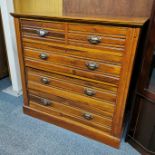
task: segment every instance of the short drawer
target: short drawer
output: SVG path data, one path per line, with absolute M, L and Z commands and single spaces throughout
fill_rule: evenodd
M 121 67 L 120 65 L 116 65 L 109 63 L 103 63 L 103 62 L 91 59 L 78 58 L 71 55 L 70 56 L 64 55 L 55 51 L 52 52 L 47 50 L 48 51 L 33 49 L 28 48 L 30 49 L 24 49 L 24 54 L 26 59 L 33 59 L 40 60 L 47 63 L 51 63 L 60 65 L 77 69 L 80 69 L 84 71 L 92 71 L 93 73 L 97 73 L 110 75 L 115 76 L 119 76 L 121 71 Z
M 95 25 L 87 24 L 81 24 L 71 23 L 73 24 L 69 24 L 68 43 L 72 45 L 80 46 L 90 48 L 105 50 L 121 52 L 124 52 L 125 48 L 127 31 L 128 29 L 124 27 L 110 26 Z
M 65 25 L 64 23 L 54 22 L 42 21 L 26 20 L 22 19 L 21 21 L 21 25 L 22 37 L 25 38 L 38 40 L 48 42 L 52 42 L 50 41 L 57 43 L 65 43 Z
M 37 96 L 33 94 L 29 94 L 30 103 L 30 107 L 45 113 L 59 117 L 63 117 L 63 118 L 72 120 L 73 121 L 79 122 L 86 125 L 93 127 L 98 129 L 109 133 L 111 132 L 112 121 L 113 120 L 108 118 L 102 117 L 97 115 L 80 109 L 71 107 L 67 105 L 54 101 L 51 100 L 47 98 L 41 96 Z
M 97 86 L 96 85 L 92 86 L 93 84 L 87 83 L 85 81 L 83 82 L 79 82 L 79 80 L 74 78 L 71 78 L 55 74 L 52 74 L 41 71 L 39 71 L 27 68 L 27 77 L 28 81 L 36 82 L 40 84 L 46 85 L 47 86 L 64 90 L 69 92 L 76 93 L 85 97 L 92 98 L 96 99 L 110 102 L 114 104 L 115 104 L 116 100 L 116 93 L 114 90 L 113 92 L 105 89 L 97 88 Z

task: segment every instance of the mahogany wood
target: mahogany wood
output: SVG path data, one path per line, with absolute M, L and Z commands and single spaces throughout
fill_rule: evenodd
M 124 0 L 83 0 L 73 0 L 75 1 L 67 0 L 63 0 L 63 13 L 64 15 L 79 14 L 85 16 L 102 16 L 121 17 L 121 16 L 128 17 L 148 17 L 150 16 L 153 0 L 128 0 L 130 1 Z

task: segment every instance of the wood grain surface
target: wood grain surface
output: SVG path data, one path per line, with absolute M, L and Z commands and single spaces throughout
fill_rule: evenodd
M 146 21 L 144 18 L 140 23 L 134 19 L 128 21 L 121 19 L 114 20 L 105 18 L 104 20 L 98 19 L 72 18 L 55 17 L 35 16 L 19 14 L 14 14 L 15 17 L 19 53 L 24 93 L 24 100 L 25 104 L 24 108 L 24 112 L 30 115 L 60 126 L 110 145 L 115 147 L 119 147 L 123 125 L 124 113 L 135 56 L 139 38 L 141 27 Z M 38 30 L 49 31 L 43 36 L 38 35 Z M 95 36 L 95 44 L 87 38 L 90 36 Z M 84 6 L 91 1 L 86 0 L 82 6 Z M 80 4 L 73 6 L 76 9 Z M 71 0 L 68 4 L 72 7 Z M 98 40 L 99 36 L 102 39 Z M 80 1 L 75 0 L 76 3 Z M 93 1 L 95 7 L 97 0 L 95 4 Z

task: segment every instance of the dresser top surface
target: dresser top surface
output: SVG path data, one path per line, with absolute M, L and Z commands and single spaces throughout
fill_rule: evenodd
M 40 12 L 22 12 L 24 11 L 20 12 L 11 13 L 11 15 L 17 18 L 24 18 L 37 19 L 54 20 L 66 21 L 85 22 L 93 23 L 108 24 L 116 25 L 129 26 L 133 26 L 140 27 L 144 25 L 144 23 L 148 21 L 148 18 L 146 17 L 136 17 L 138 18 L 132 17 L 113 17 L 109 16 L 95 15 L 96 16 L 90 15 L 89 16 L 87 15 L 78 13 L 74 14 L 73 13 L 65 14 L 58 14 L 54 12 L 48 12 L 44 13 Z

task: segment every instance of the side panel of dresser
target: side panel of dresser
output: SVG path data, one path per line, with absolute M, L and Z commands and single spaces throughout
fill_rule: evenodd
M 28 106 L 28 99 L 27 88 L 26 84 L 25 69 L 24 61 L 23 50 L 21 38 L 20 23 L 20 19 L 18 18 L 14 18 L 15 27 L 16 35 L 17 43 L 18 55 L 20 66 L 21 75 L 22 85 L 23 91 L 22 89 L 23 93 L 24 105 L 27 106 Z
M 113 131 L 113 135 L 117 137 L 120 137 L 122 133 L 122 126 L 124 117 L 124 113 L 125 109 L 126 101 L 128 93 L 131 76 L 134 63 L 135 55 L 138 43 L 138 41 L 140 33 L 141 28 L 129 28 L 127 37 L 126 46 L 126 51 L 125 51 L 123 60 L 122 65 L 121 78 L 120 76 L 119 86 L 117 94 L 117 104 L 114 115 L 113 122 L 113 128 L 112 126 Z

